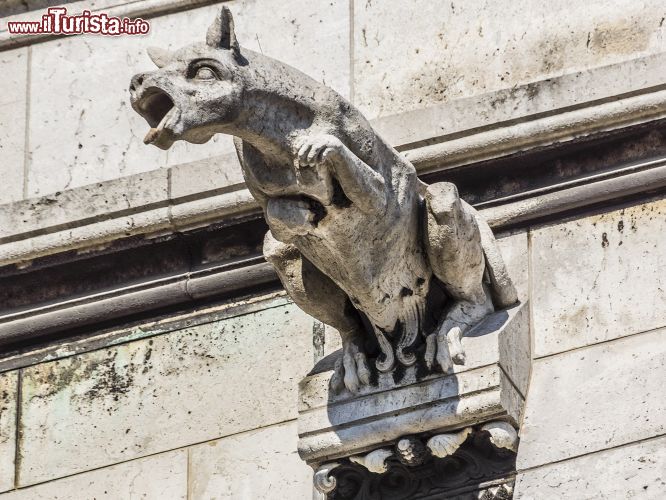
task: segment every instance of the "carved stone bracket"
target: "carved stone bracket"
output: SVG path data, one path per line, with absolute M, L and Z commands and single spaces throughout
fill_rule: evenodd
M 529 324 L 526 303 L 494 313 L 462 339 L 467 357 L 465 365 L 455 367 L 446 374 L 420 376 L 416 369 L 406 370 L 399 381 L 387 374 L 378 374 L 375 383 L 356 394 L 347 393 L 337 394 L 329 390 L 329 381 L 337 354 L 326 357 L 300 385 L 299 432 L 299 454 L 316 469 L 315 486 L 331 500 L 436 499 L 442 498 L 481 499 L 510 498 L 518 443 L 517 424 L 521 420 L 530 364 Z
M 502 421 L 491 423 L 475 430 L 469 427 L 459 431 L 431 436 L 409 436 L 401 439 L 391 448 L 380 448 L 365 455 L 353 456 L 347 460 L 324 466 L 315 475 L 315 486 L 331 500 L 395 500 L 448 498 L 481 500 L 510 499 L 513 491 L 513 473 L 515 465 L 515 452 L 495 445 L 492 436 L 494 429 L 502 429 L 505 437 L 511 435 L 511 447 L 516 448 L 517 435 L 512 426 Z M 320 482 L 321 474 L 325 474 L 325 480 Z

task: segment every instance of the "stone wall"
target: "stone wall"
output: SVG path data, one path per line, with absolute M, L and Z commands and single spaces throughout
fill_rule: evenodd
M 663 474 L 666 457 L 666 404 L 661 386 L 666 374 L 666 291 L 664 280 L 666 268 L 662 249 L 666 232 L 666 203 L 661 199 L 534 229 L 529 232 L 530 290 L 535 357 L 518 455 L 516 498 L 661 498 L 666 490 Z
M 661 1 L 601 0 L 577 4 L 565 1 L 540 1 L 433 2 L 422 0 L 416 2 L 272 0 L 235 0 L 227 2 L 236 17 L 236 29 L 242 45 L 292 64 L 347 96 L 371 118 L 422 108 L 449 100 L 506 88 L 660 52 L 666 48 L 663 5 Z M 0 193 L 0 203 L 55 193 L 62 190 L 183 163 L 206 160 L 232 153 L 231 141 L 226 137 L 217 138 L 205 146 L 177 144 L 168 153 L 142 145 L 146 123 L 129 107 L 128 83 L 132 74 L 152 68 L 144 49 L 149 46 L 175 48 L 202 38 L 220 2 L 196 0 L 133 1 L 99 0 L 68 2 L 71 12 L 88 8 L 130 16 L 151 16 L 151 34 L 139 37 L 109 37 L 87 36 L 63 37 L 16 47 L 27 42 L 8 35 L 6 21 L 40 16 L 46 2 L 11 2 L 0 9 L 0 73 L 5 75 L 0 85 L 0 172 L 8 182 Z M 237 168 L 218 172 L 219 185 L 241 182 Z
M 613 186 L 617 177 L 657 172 L 631 162 L 666 158 L 663 135 L 659 128 L 616 141 L 577 157 L 578 143 L 531 163 L 519 154 L 487 167 L 488 157 L 513 154 L 540 133 L 565 144 L 575 133 L 558 137 L 558 117 L 588 132 L 614 120 L 615 134 L 648 120 L 663 120 L 664 100 L 650 102 L 626 119 L 631 100 L 658 94 L 666 76 L 663 4 L 656 1 L 539 2 L 428 2 L 235 0 L 230 2 L 241 44 L 287 62 L 322 80 L 353 100 L 397 147 L 416 143 L 424 148 L 413 154 L 428 175 L 448 175 L 449 166 L 472 165 L 456 179 L 492 223 L 522 298 L 529 299 L 534 360 L 517 464 L 516 498 L 663 498 L 666 491 L 666 404 L 660 382 L 666 378 L 666 284 L 664 183 Z M 213 243 L 202 252 L 201 268 L 186 267 L 182 289 L 191 301 L 182 309 L 149 311 L 140 319 L 110 313 L 159 300 L 133 291 L 123 303 L 94 295 L 147 283 L 144 277 L 69 290 L 46 281 L 34 304 L 20 304 L 0 311 L 0 328 L 23 322 L 30 331 L 60 325 L 51 342 L 0 355 L 0 498 L 311 499 L 311 471 L 296 455 L 296 385 L 317 359 L 338 347 L 337 337 L 290 304 L 282 292 L 262 289 L 208 301 L 195 272 L 209 272 L 220 253 L 241 270 L 237 281 L 256 279 L 240 265 L 245 250 L 235 243 L 220 250 Z M 228 138 L 217 138 L 205 147 L 179 144 L 167 153 L 143 146 L 144 122 L 129 108 L 127 87 L 131 74 L 151 67 L 143 48 L 153 45 L 174 48 L 203 37 L 218 1 L 70 1 L 70 9 L 88 7 L 150 17 L 152 32 L 148 37 L 83 37 L 19 40 L 6 34 L 6 18 L 0 22 L 0 172 L 4 181 L 0 196 L 1 278 L 19 281 L 32 267 L 112 254 L 117 241 L 131 249 L 136 239 L 160 239 L 189 229 L 236 222 L 248 201 L 231 188 L 242 182 Z M 36 14 L 47 2 L 8 2 L 0 12 L 17 20 Z M 473 140 L 450 150 L 464 159 L 454 165 L 426 148 Z M 618 107 L 574 122 L 586 102 Z M 80 328 L 84 309 L 74 309 L 84 301 L 100 304 Z M 477 189 L 495 169 L 503 173 L 487 187 Z M 167 270 L 158 269 L 150 279 L 167 281 Z M 505 136 L 480 137 L 492 130 L 512 131 Z M 203 216 L 203 200 L 216 207 Z M 212 199 L 197 198 L 213 186 Z M 489 155 L 474 159 L 469 149 Z M 517 173 L 505 164 L 523 165 Z M 545 148 L 546 139 L 529 147 Z M 563 193 L 554 202 L 550 191 Z
M 21 489 L 3 494 L 3 498 L 53 498 L 56 490 L 60 498 L 236 498 L 308 498 L 312 495 L 311 470 L 300 459 L 296 451 L 296 385 L 315 360 L 312 338 L 313 321 L 280 296 L 259 298 L 236 306 L 233 313 L 228 306 L 128 329 L 119 340 L 106 347 L 70 356 L 63 352 L 50 356 L 51 360 L 2 374 L 0 465 L 1 490 Z

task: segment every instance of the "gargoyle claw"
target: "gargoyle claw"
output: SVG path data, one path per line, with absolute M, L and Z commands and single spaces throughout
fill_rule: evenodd
M 334 154 L 339 154 L 344 146 L 342 142 L 335 136 L 327 134 L 310 136 L 305 138 L 298 149 L 297 157 L 299 165 L 304 166 L 317 166 L 325 161 Z
M 354 343 L 350 343 L 343 347 L 343 353 L 341 358 L 336 361 L 333 375 L 330 382 L 330 387 L 335 393 L 339 393 L 345 387 L 353 394 L 357 394 L 362 385 L 368 385 L 370 382 L 370 372 L 366 356 Z

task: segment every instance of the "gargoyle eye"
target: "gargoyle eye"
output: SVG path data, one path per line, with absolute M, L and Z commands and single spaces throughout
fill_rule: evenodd
M 215 72 L 210 68 L 208 67 L 202 66 L 196 71 L 195 78 L 201 80 L 210 80 L 217 79 Z

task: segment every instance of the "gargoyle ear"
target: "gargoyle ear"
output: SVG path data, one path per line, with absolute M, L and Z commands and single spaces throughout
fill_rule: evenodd
M 212 24 L 207 31 L 206 42 L 209 46 L 216 48 L 221 48 L 233 51 L 235 56 L 240 56 L 240 48 L 235 34 L 233 17 L 228 7 L 223 6 Z
M 149 47 L 147 50 L 148 55 L 151 60 L 158 68 L 162 68 L 168 63 L 171 58 L 170 52 L 164 49 L 159 48 L 155 47 Z

